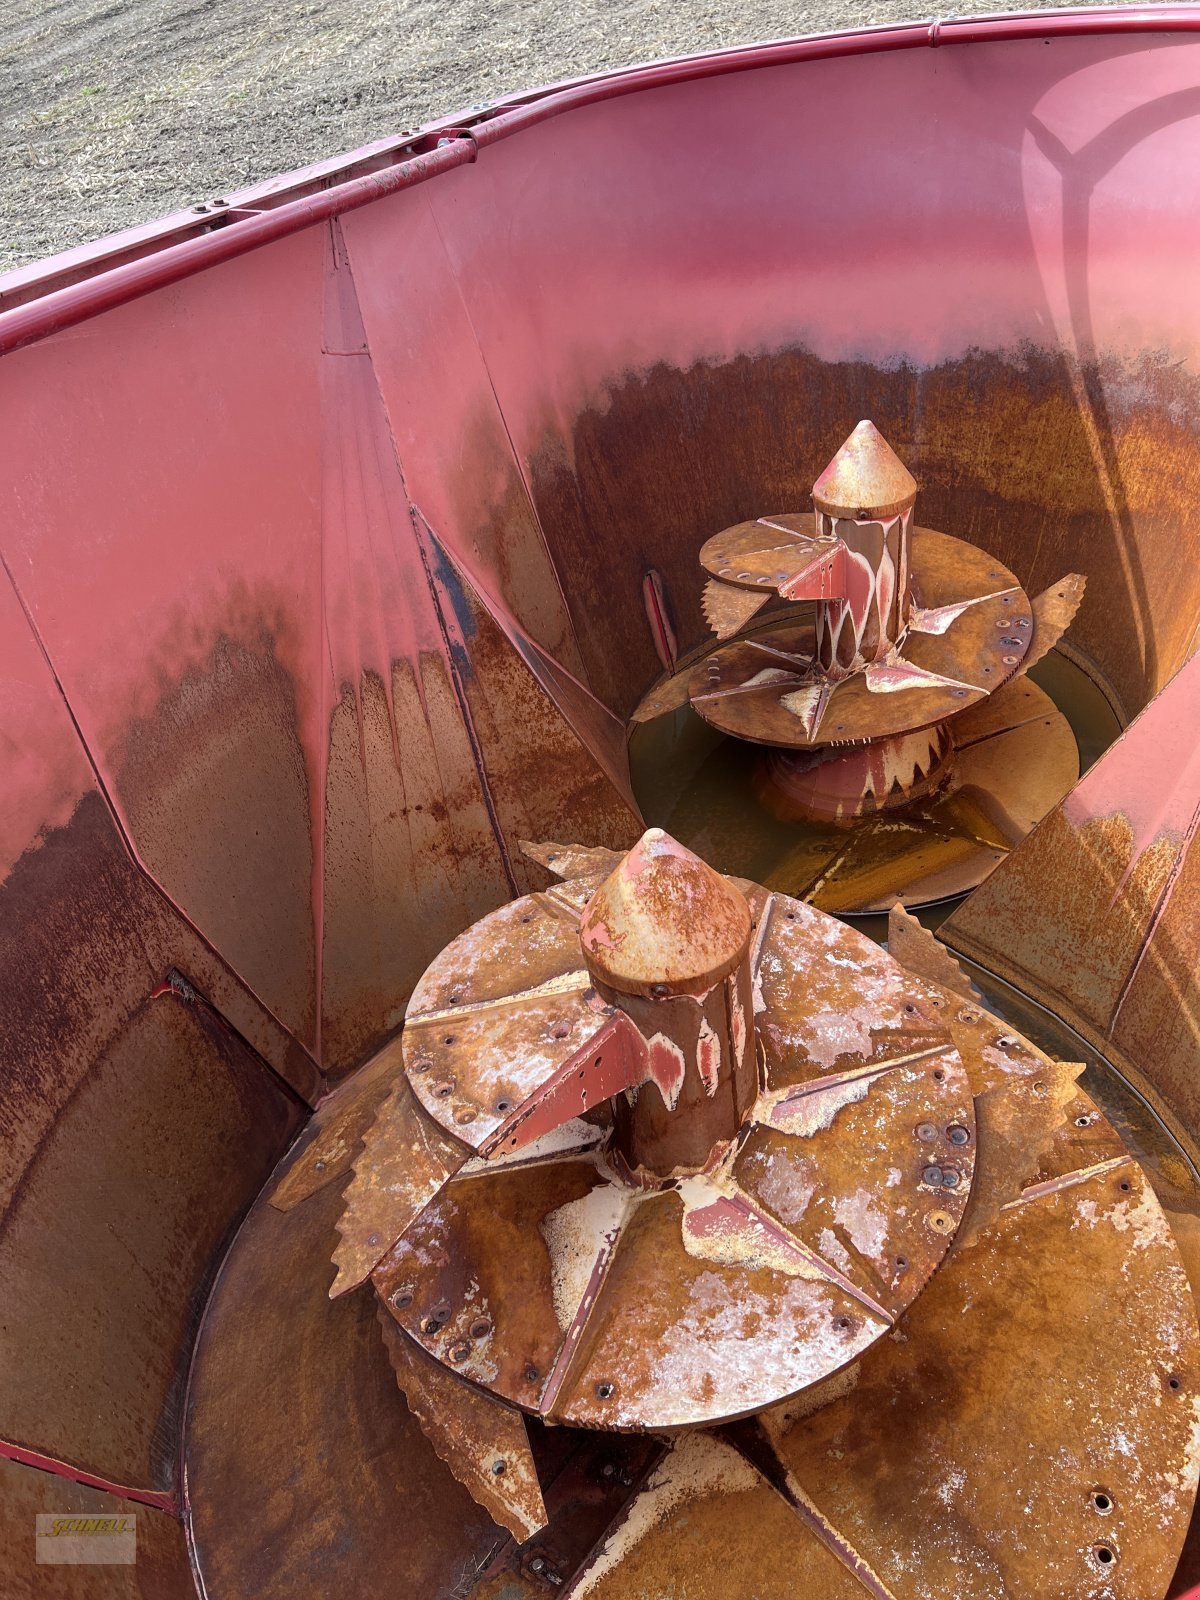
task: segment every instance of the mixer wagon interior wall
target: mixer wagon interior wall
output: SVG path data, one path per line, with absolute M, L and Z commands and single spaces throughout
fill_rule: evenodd
M 763 66 L 584 104 L 482 150 L 474 163 L 191 277 L 9 355 L 0 368 L 0 539 L 6 805 L 0 823 L 5 1209 L 0 1231 L 0 1448 L 21 1497 L 39 1464 L 82 1477 L 81 1510 L 129 1490 L 153 1520 L 178 1509 L 180 1418 L 190 1352 L 209 1285 L 235 1227 L 314 1103 L 397 1031 L 411 987 L 437 950 L 482 912 L 547 880 L 519 854 L 520 838 L 561 837 L 620 848 L 640 832 L 624 754 L 624 719 L 664 667 L 645 595 L 654 573 L 680 656 L 706 637 L 694 567 L 704 537 L 763 509 L 802 510 L 817 473 L 858 418 L 872 416 L 921 483 L 921 519 L 985 545 L 1035 592 L 1071 569 L 1089 578 L 1071 647 L 1130 719 L 1193 652 L 1200 595 L 1196 218 L 1186 176 L 1200 160 L 1199 44 L 1166 35 L 1038 38 Z M 184 1594 L 187 1565 L 170 1535 L 137 1575 L 143 1594 Z M 26 1593 L 25 1547 L 7 1543 L 5 1592 Z

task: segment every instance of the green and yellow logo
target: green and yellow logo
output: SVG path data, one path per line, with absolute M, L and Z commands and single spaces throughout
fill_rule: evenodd
M 37 1564 L 132 1564 L 136 1558 L 136 1515 L 90 1516 L 64 1514 L 38 1514 L 35 1520 L 35 1549 Z

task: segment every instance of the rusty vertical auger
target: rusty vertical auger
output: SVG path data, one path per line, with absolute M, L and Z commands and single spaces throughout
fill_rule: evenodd
M 619 1095 L 613 1101 L 613 1150 L 632 1170 L 666 1178 L 705 1167 L 732 1142 L 758 1094 L 758 1073 L 752 1029 L 751 914 L 744 894 L 662 832 L 653 829 L 615 868 L 588 904 L 581 923 L 581 946 L 598 994 L 626 1016 L 646 1043 L 647 1071 L 660 1093 Z
M 1072 1219 L 1115 1204 L 1143 1220 L 1104 1232 L 1102 1275 L 1126 1274 L 1129 1254 L 1155 1239 L 1154 1291 L 1189 1345 L 1168 1354 L 1174 1365 L 1200 1354 L 1187 1288 L 1155 1200 L 1112 1131 L 1076 1087 L 1077 1067 L 1054 1062 L 987 1014 L 951 957 L 899 909 L 891 939 L 906 964 L 814 907 L 719 874 L 661 830 L 651 829 L 626 855 L 562 845 L 525 847 L 564 880 L 486 916 L 435 959 L 412 996 L 403 1041 L 404 1069 L 363 1146 L 340 1224 L 338 1291 L 371 1275 L 397 1380 L 439 1453 L 479 1502 L 520 1542 L 550 1521 L 525 1418 L 588 1429 L 674 1434 L 756 1416 L 725 1435 L 756 1470 L 800 1493 L 806 1418 L 827 1399 L 847 1404 L 846 1365 L 898 1367 L 901 1389 L 923 1380 L 920 1307 L 936 1299 L 968 1333 L 963 1359 L 993 1331 L 970 1322 L 969 1306 L 1022 1281 L 1021 1227 L 1030 1216 L 1052 1225 L 1050 1249 L 1068 1248 Z M 1185 1434 L 1147 1408 L 1121 1414 L 1122 1427 L 1154 1431 L 1170 1473 Z M 1024 1353 L 1005 1338 L 987 1356 L 992 1386 L 1020 1384 Z M 954 1380 L 937 1403 L 969 1404 L 970 1386 Z
M 896 897 L 911 905 L 968 890 L 1059 800 L 1079 774 L 1072 729 L 1048 696 L 1024 675 L 1059 641 L 1081 601 L 1085 580 L 1073 574 L 1032 602 L 1013 573 L 991 555 L 961 539 L 913 525 L 918 484 L 871 422 L 856 427 L 813 485 L 813 513 L 768 515 L 724 530 L 704 543 L 699 560 L 709 575 L 702 604 L 718 645 L 649 694 L 634 716 L 640 722 L 687 703 L 715 729 L 750 746 L 754 793 L 775 819 L 830 832 L 827 856 L 844 882 L 830 899 L 819 869 L 810 896 L 835 911 L 885 909 Z M 896 829 L 869 826 L 892 816 L 902 821 Z

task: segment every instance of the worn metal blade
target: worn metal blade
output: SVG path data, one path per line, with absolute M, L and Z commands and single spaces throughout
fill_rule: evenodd
M 1020 666 L 1018 675 L 1025 673 L 1052 650 L 1069 627 L 1075 616 L 1083 599 L 1086 587 L 1086 577 L 1072 572 L 1031 601 L 1033 630 L 1028 650 Z
M 689 687 L 693 666 L 689 664 L 686 668 L 675 673 L 654 686 L 642 699 L 631 715 L 631 722 L 638 724 L 645 723 L 683 708 L 689 701 Z
M 1039 1173 L 1043 1159 L 1064 1124 L 1068 1107 L 1078 1098 L 1077 1080 L 1084 1069 L 1082 1064 L 1057 1062 L 1047 1058 L 1040 1077 L 1015 1076 L 1004 1079 L 978 1096 L 975 1104 L 979 1149 L 972 1195 L 952 1250 L 960 1251 L 975 1244 L 1007 1205 L 1017 1202 Z
M 561 880 L 571 880 L 579 878 L 598 879 L 608 875 L 622 858 L 622 852 L 601 847 L 591 847 L 573 843 L 539 842 L 520 840 L 519 844 L 523 855 L 545 868 Z
M 341 1295 L 364 1281 L 390 1247 L 416 1219 L 452 1175 L 464 1165 L 472 1151 L 448 1135 L 423 1113 L 402 1075 L 379 1110 L 355 1165 L 355 1176 L 344 1194 L 345 1206 L 336 1226 L 341 1238 L 332 1258 L 338 1269 L 329 1297 Z
M 907 969 L 947 993 L 957 994 L 974 1003 L 980 1003 L 981 998 L 977 990 L 953 956 L 920 921 L 898 902 L 889 909 L 887 946 L 889 953 Z
M 387 1352 L 399 1386 L 434 1450 L 462 1485 L 498 1524 L 507 1529 L 518 1542 L 524 1542 L 545 1527 L 548 1519 L 524 1418 L 519 1411 L 470 1384 L 464 1383 L 420 1348 L 399 1326 L 381 1303 L 377 1311 Z
M 702 595 L 702 608 L 707 623 L 718 639 L 725 640 L 735 635 L 774 597 L 771 590 L 750 590 L 734 586 L 713 578 L 706 582 Z
M 403 1069 L 402 1044 L 397 1036 L 317 1109 L 309 1124 L 299 1150 L 289 1158 L 288 1168 L 269 1195 L 270 1205 L 285 1212 L 350 1171 L 360 1146 L 395 1078 Z

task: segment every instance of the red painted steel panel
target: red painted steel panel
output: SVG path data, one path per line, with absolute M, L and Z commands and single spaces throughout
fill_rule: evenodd
M 447 257 L 425 188 L 398 196 L 393 205 L 354 212 L 340 222 L 376 378 L 410 498 L 453 556 L 505 602 L 527 633 L 574 674 L 582 676 L 582 664 L 562 590 L 512 450 L 486 365 Z
M 302 1122 L 303 1103 L 280 1079 L 315 1099 L 321 1081 L 312 1062 L 132 862 L 10 581 L 0 574 L 0 738 L 11 805 L 0 808 L 0 1074 L 0 1281 L 6 1313 L 0 1331 L 0 1456 L 20 1448 L 26 1458 L 160 1500 L 174 1497 L 183 1382 L 203 1286 L 238 1219 Z
M 307 754 L 314 748 L 321 653 L 319 366 L 323 239 L 312 233 L 160 297 L 115 311 L 104 325 L 6 361 L 0 403 L 8 469 L 0 478 L 2 549 L 86 743 L 142 862 L 290 1030 L 306 1045 L 316 1044 L 313 816 L 321 816 Z
M 1088 595 L 1078 631 L 1133 708 L 1158 687 L 1192 642 L 1166 527 L 1187 514 L 1197 471 L 1178 434 L 1179 413 L 1196 408 L 1186 384 L 1173 407 L 1147 350 L 1194 354 L 1198 326 L 1183 284 L 1200 230 L 1176 178 L 1200 157 L 1195 42 L 1100 38 L 1045 48 L 1041 41 L 782 66 L 591 105 L 493 146 L 427 191 L 558 565 L 573 572 L 571 599 L 594 686 L 623 709 L 656 671 L 648 628 L 638 625 L 634 594 L 648 565 L 662 571 L 689 647 L 703 636 L 689 565 L 691 542 L 779 498 L 779 508 L 803 506 L 808 486 L 847 426 L 870 409 L 924 483 L 927 521 L 932 490 L 1036 590 L 1067 565 L 1111 567 L 1115 580 Z M 1006 361 L 1034 408 L 978 391 L 984 374 L 960 369 L 981 346 Z M 615 598 L 638 650 L 618 662 L 603 643 Z M 1183 483 L 1150 468 L 1143 441 L 1149 428 L 1177 458 Z M 1048 374 L 1020 372 L 1025 347 L 1056 352 Z M 1058 142 L 1082 149 L 1065 203 Z M 802 111 L 805 136 L 779 151 L 779 130 Z M 682 375 L 672 406 L 661 366 Z M 803 353 L 805 370 L 786 371 L 782 352 Z M 653 427 L 658 437 L 637 457 L 638 439 Z M 793 391 L 818 391 L 806 407 Z

